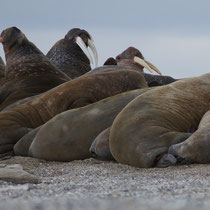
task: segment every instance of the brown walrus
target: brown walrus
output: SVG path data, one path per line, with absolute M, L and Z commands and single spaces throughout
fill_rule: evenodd
M 3 60 L 0 55 L 0 81 L 1 83 L 1 79 L 4 78 L 5 70 L 5 65 Z
M 133 47 L 129 47 L 124 51 L 120 54 L 115 59 L 111 57 L 106 60 L 103 66 L 93 69 L 86 73 L 86 75 L 93 74 L 99 72 L 114 70 L 116 71 L 119 70 L 133 70 L 137 71 L 142 72 L 149 87 L 165 85 L 174 82 L 178 80 L 169 76 L 163 75 L 160 74 L 162 73 L 158 70 L 159 69 L 149 62 L 145 60 L 141 52 L 137 49 Z M 146 73 L 143 72 L 144 67 L 145 68 L 151 72 L 152 69 L 160 75 L 154 75 Z
M 114 160 L 114 158 L 111 153 L 109 146 L 109 138 L 111 127 L 108 127 L 100 133 L 99 134 L 94 140 L 92 143 L 89 151 L 90 151 L 92 157 L 103 160 Z
M 172 145 L 182 142 L 193 134 L 188 131 L 190 127 L 196 128 L 204 114 L 210 109 L 210 74 L 206 74 L 199 77 L 184 79 L 165 86 L 157 87 L 147 92 L 136 98 L 123 109 L 115 119 L 112 126 L 110 134 L 109 144 L 111 152 L 115 160 L 121 163 L 131 165 L 137 167 L 149 167 L 156 166 L 157 162 L 161 168 L 162 157 L 168 152 L 168 148 Z
M 124 106 L 136 97 L 141 94 L 148 90 L 148 88 L 141 89 L 130 91 L 113 96 L 89 105 L 84 107 L 79 108 L 70 110 L 57 115 L 52 119 L 46 123 L 41 127 L 29 148 L 29 156 L 33 157 L 47 160 L 64 161 L 70 161 L 78 159 L 83 159 L 91 157 L 89 150 L 91 144 L 95 137 L 103 130 L 111 125 L 113 121 L 116 116 Z M 15 144 L 15 148 L 14 152 L 17 153 L 18 152 L 18 146 L 21 149 L 23 147 L 20 145 L 25 145 L 24 141 L 19 143 L 17 148 Z
M 114 71 L 112 72 L 105 72 L 78 78 L 65 83 L 48 91 L 33 99 L 10 110 L 1 112 L 0 115 L 0 154 L 8 152 L 19 139 L 33 128 L 35 128 L 43 124 L 56 115 L 64 111 L 75 108 L 84 106 L 98 101 L 105 98 L 127 91 L 140 88 L 147 87 L 147 85 L 141 73 L 130 71 Z
M 210 157 L 209 153 L 210 147 L 210 111 L 207 111 L 202 118 L 199 124 L 198 128 L 188 139 L 181 143 L 170 146 L 168 153 L 174 156 L 177 160 L 175 163 L 198 163 L 205 164 L 210 163 Z M 170 161 L 168 165 L 172 165 L 173 163 L 173 162 Z
M 0 42 L 3 44 L 6 60 L 5 78 L 2 80 L 0 88 L 0 110 L 20 99 L 39 94 L 48 90 L 67 81 L 69 81 L 69 77 L 62 72 L 57 69 L 49 60 L 34 44 L 29 41 L 26 37 L 19 29 L 15 27 L 11 27 L 3 31 L 0 36 Z
M 82 75 L 91 70 L 90 62 L 93 63 L 92 57 L 87 48 L 88 48 L 89 46 L 93 53 L 95 59 L 95 63 L 97 67 L 98 57 L 98 56 L 96 48 L 93 43 L 92 39 L 90 35 L 87 31 L 79 29 L 80 28 L 73 28 L 66 34 L 64 38 L 55 43 L 55 44 L 49 51 L 46 56 L 49 58 L 52 63 L 56 65 L 57 68 L 65 73 L 71 78 L 73 79 Z M 84 53 L 82 49 L 86 50 L 86 54 Z

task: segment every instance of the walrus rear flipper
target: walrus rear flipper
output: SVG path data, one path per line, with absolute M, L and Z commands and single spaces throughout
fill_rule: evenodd
M 0 161 L 3 160 L 11 158 L 13 156 L 14 156 L 13 150 L 13 146 L 15 145 L 11 144 L 7 144 L 5 145 L 0 145 Z

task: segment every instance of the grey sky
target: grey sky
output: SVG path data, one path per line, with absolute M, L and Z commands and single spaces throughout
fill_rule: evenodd
M 0 31 L 11 26 L 16 26 L 23 31 L 30 41 L 34 42 L 45 54 L 54 43 L 65 35 L 70 28 L 77 27 L 85 29 L 92 35 L 99 54 L 99 64 L 102 65 L 106 58 L 117 55 L 130 46 L 134 46 L 140 50 L 146 59 L 150 61 L 154 64 L 165 74 L 177 77 L 188 77 L 210 72 L 210 29 L 209 25 L 210 21 L 210 1 L 206 0 L 178 0 L 174 1 L 168 0 L 154 0 L 140 1 L 136 0 L 132 1 L 114 0 L 99 1 L 95 0 L 90 1 L 86 0 L 63 0 L 38 0 L 34 1 L 26 0 L 9 0 L 5 1 L 1 3 L 0 14 L 1 23 L 0 26 Z M 4 59 L 4 54 L 1 46 L 0 50 L 0 54 Z

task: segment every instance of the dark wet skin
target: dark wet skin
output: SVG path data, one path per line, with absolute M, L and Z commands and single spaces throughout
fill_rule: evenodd
M 58 69 L 65 73 L 71 78 L 73 79 L 82 75 L 91 70 L 90 62 L 88 58 L 82 50 L 77 44 L 75 41 L 79 35 L 84 42 L 88 47 L 88 39 L 92 39 L 91 38 L 88 32 L 84 30 L 82 30 L 78 28 L 73 28 L 75 29 L 72 29 L 66 34 L 64 38 L 55 43 L 55 44 L 49 51 L 46 56 L 48 57 L 53 64 L 55 64 Z
M 65 82 L 70 80 L 70 78 L 62 72 L 57 69 L 49 60 L 33 43 L 29 41 L 26 37 L 17 27 L 12 27 L 5 30 L 1 33 L 1 37 L 6 59 L 5 77 L 2 80 L 0 88 L 0 110 L 17 101 L 24 98 L 39 94 L 48 90 Z
M 0 56 L 0 82 L 1 80 L 4 76 L 5 72 L 5 65 L 3 60 Z

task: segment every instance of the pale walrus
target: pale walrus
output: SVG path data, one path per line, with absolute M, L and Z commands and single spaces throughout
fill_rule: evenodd
M 64 38 L 55 43 L 55 44 L 49 51 L 46 56 L 50 59 L 51 62 L 57 66 L 57 68 L 65 73 L 71 78 L 73 79 L 82 75 L 91 70 L 90 62 L 91 63 L 93 63 L 93 60 L 88 50 L 88 46 L 92 50 L 94 57 L 95 61 L 95 65 L 97 66 L 98 58 L 98 56 L 96 48 L 89 33 L 87 31 L 79 29 L 80 28 L 73 28 L 66 34 Z M 86 50 L 84 51 L 84 53 L 82 49 Z
M 70 161 L 78 159 L 83 159 L 91 157 L 89 150 L 91 144 L 95 137 L 103 130 L 111 125 L 113 121 L 116 116 L 124 106 L 136 97 L 144 92 L 150 90 L 148 88 L 141 89 L 130 91 L 114 96 L 105 99 L 81 108 L 75 109 L 70 110 L 62 113 L 56 116 L 41 127 L 41 128 L 34 139 L 29 149 L 29 156 L 33 157 L 47 160 L 64 161 Z M 15 154 L 17 148 L 15 146 Z M 18 146 L 21 148 L 21 145 Z
M 146 80 L 145 82 L 144 78 L 141 73 L 136 72 L 132 71 L 120 71 L 114 72 L 106 72 L 82 77 L 72 80 L 50 90 L 33 99 L 10 110 L 1 112 L 0 115 L 0 153 L 6 153 L 8 149 L 12 149 L 13 146 L 19 139 L 33 128 L 35 128 L 43 124 L 56 115 L 64 111 L 75 108 L 84 106 L 98 101 L 105 98 L 124 92 L 131 90 L 140 88 L 147 87 Z
M 99 72 L 115 70 L 115 71 L 120 70 L 132 70 L 142 72 L 145 78 L 149 87 L 165 85 L 174 82 L 178 80 L 169 76 L 163 75 L 160 74 L 162 73 L 158 70 L 159 69 L 145 59 L 142 54 L 139 50 L 133 47 L 129 47 L 124 51 L 120 54 L 115 59 L 111 57 L 106 60 L 103 66 L 96 68 L 93 69 L 86 73 L 86 75 L 93 74 Z M 143 72 L 144 67 L 145 68 L 151 72 L 151 69 L 152 70 L 158 73 L 160 75 L 154 75 L 146 73 Z
M 177 163 L 198 163 L 205 164 L 210 163 L 210 157 L 209 153 L 210 149 L 210 111 L 207 111 L 201 120 L 199 124 L 198 128 L 188 139 L 181 143 L 173 145 L 169 148 L 169 152 L 168 153 L 172 155 L 177 159 Z M 172 162 L 170 165 L 173 164 Z
M 152 90 L 147 92 L 136 98 L 123 109 L 115 119 L 111 129 L 109 143 L 111 152 L 115 160 L 121 163 L 139 167 L 151 167 L 156 165 L 163 155 L 167 153 L 169 146 L 182 142 L 193 134 L 188 132 L 190 127 L 196 128 L 204 114 L 210 109 L 210 74 L 206 74 L 199 77 L 190 78 L 181 80 L 165 86 L 157 87 Z
M 0 36 L 0 42 L 3 44 L 6 60 L 5 79 L 1 82 L 0 91 L 0 110 L 20 99 L 39 94 L 48 90 L 67 81 L 69 81 L 69 77 L 62 72 L 57 69 L 49 60 L 34 44 L 29 41 L 26 37 L 19 29 L 15 27 L 11 27 L 3 31 Z

